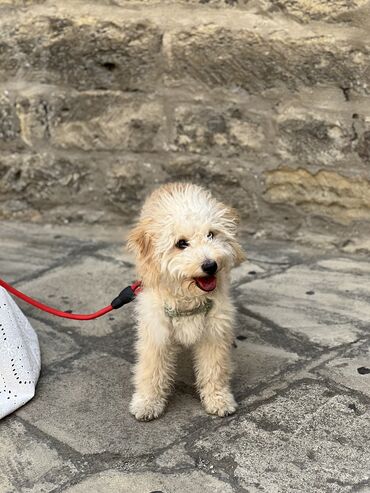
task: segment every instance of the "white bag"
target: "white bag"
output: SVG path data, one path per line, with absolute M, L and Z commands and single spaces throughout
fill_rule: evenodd
M 34 396 L 41 365 L 40 350 L 37 335 L 28 321 L 20 309 L 6 291 L 0 287 L 0 419 L 9 414 L 26 403 Z

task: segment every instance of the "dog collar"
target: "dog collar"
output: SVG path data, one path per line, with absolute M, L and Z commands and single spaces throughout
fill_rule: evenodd
M 192 316 L 196 315 L 201 314 L 207 315 L 213 306 L 213 300 L 207 298 L 204 303 L 190 310 L 185 310 L 183 311 L 171 308 L 165 304 L 164 309 L 165 315 L 170 318 L 174 318 Z

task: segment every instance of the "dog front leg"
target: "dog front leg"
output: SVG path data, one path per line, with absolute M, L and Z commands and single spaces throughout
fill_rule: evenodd
M 215 414 L 219 416 L 226 416 L 232 414 L 236 411 L 237 405 L 230 389 L 231 367 L 231 339 L 229 335 L 225 333 L 220 335 L 210 334 L 205 335 L 194 348 L 195 368 L 196 380 L 202 403 L 206 411 L 211 414 Z
M 144 330 L 140 332 L 137 346 L 138 356 L 138 361 L 135 370 L 134 379 L 135 391 L 130 406 L 130 412 L 139 420 L 148 421 L 159 417 L 164 411 L 175 372 L 175 361 L 177 352 L 176 347 L 167 340 L 159 342 L 154 340 L 151 336 L 149 330 Z

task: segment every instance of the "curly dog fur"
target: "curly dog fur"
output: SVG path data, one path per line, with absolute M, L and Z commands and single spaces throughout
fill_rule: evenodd
M 244 254 L 236 238 L 238 218 L 235 210 L 218 201 L 206 190 L 193 184 L 175 183 L 165 185 L 153 192 L 145 202 L 138 223 L 130 233 L 127 247 L 135 254 L 137 270 L 144 288 L 136 303 L 136 311 L 138 323 L 137 360 L 134 377 L 135 392 L 129 410 L 139 420 L 150 420 L 159 417 L 164 411 L 175 373 L 176 356 L 181 346 L 191 347 L 193 351 L 196 382 L 203 406 L 208 413 L 224 416 L 235 412 L 237 405 L 230 389 L 231 367 L 231 347 L 233 339 L 234 308 L 229 293 L 230 269 L 244 261 Z M 203 307 L 206 302 L 212 303 L 208 313 Z

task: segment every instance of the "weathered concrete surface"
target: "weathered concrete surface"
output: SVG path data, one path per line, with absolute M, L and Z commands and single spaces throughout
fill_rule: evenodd
M 39 437 L 36 429 L 29 427 L 20 420 L 10 416 L 0 430 L 0 459 L 1 463 L 0 490 L 5 493 L 26 491 L 31 492 L 52 491 L 55 485 L 67 483 L 78 473 L 78 469 L 74 466 L 72 457 L 68 459 L 60 455 L 53 445 L 50 445 L 44 437 Z
M 65 491 L 69 493 L 109 493 L 113 491 L 120 493 L 130 492 L 131 493 L 137 493 L 161 491 L 192 493 L 195 491 L 201 491 L 205 493 L 231 493 L 234 491 L 232 487 L 224 482 L 210 476 L 202 472 L 180 472 L 173 475 L 153 473 L 149 472 L 140 474 L 125 473 L 114 471 L 107 471 L 107 472 L 95 475 L 79 484 Z
M 321 387 L 314 382 L 302 382 L 288 392 L 243 417 L 237 418 L 230 424 L 221 426 L 215 433 L 205 434 L 196 441 L 195 450 L 211 460 L 215 457 L 219 468 L 226 470 L 232 466 L 234 474 L 244 491 L 289 492 L 312 492 L 325 491 L 330 492 L 353 491 L 356 484 L 368 481 L 370 470 L 369 464 L 370 452 L 358 445 L 370 439 L 370 414 L 368 408 L 353 396 L 337 395 L 326 387 Z
M 358 276 L 363 277 L 368 265 L 362 266 L 362 261 L 350 263 L 354 270 L 342 269 L 343 259 L 339 258 L 337 262 L 337 269 L 333 270 L 332 264 L 329 271 L 325 269 L 325 262 L 312 265 L 300 265 L 292 267 L 285 272 L 272 277 L 240 285 L 238 289 L 240 300 L 248 299 L 247 310 L 255 313 L 265 319 L 273 319 L 277 324 L 311 339 L 313 343 L 331 347 L 356 341 L 360 334 L 368 331 L 370 287 L 366 282 L 358 284 Z
M 236 206 L 247 220 L 249 231 L 285 239 L 302 238 L 308 233 L 359 236 L 369 226 L 370 92 L 370 3 L 365 0 L 165 0 L 82 0 L 0 0 L 0 217 L 32 221 L 108 223 L 118 224 L 131 221 L 144 197 L 156 184 L 176 180 L 190 180 L 210 187 L 216 195 Z
M 189 353 L 184 352 L 180 358 L 176 384 L 166 415 L 153 423 L 138 423 L 129 415 L 128 405 L 132 391 L 131 381 L 135 334 L 131 307 L 94 322 L 76 323 L 53 318 L 20 303 L 39 335 L 43 360 L 43 367 L 35 398 L 13 415 L 3 420 L 0 427 L 0 493 L 112 492 L 123 493 L 177 492 L 320 493 L 365 492 L 370 490 L 370 382 L 368 277 L 370 266 L 368 253 L 353 254 L 345 251 L 361 245 L 349 244 L 316 249 L 296 244 L 255 238 L 247 234 L 242 238 L 250 260 L 233 273 L 233 291 L 238 309 L 233 356 L 235 366 L 233 388 L 239 404 L 237 414 L 223 420 L 205 415 L 194 387 Z M 1 274 L 32 295 L 61 308 L 91 311 L 109 301 L 133 276 L 131 260 L 121 247 L 125 228 L 90 226 L 49 226 L 4 222 L 0 226 Z

